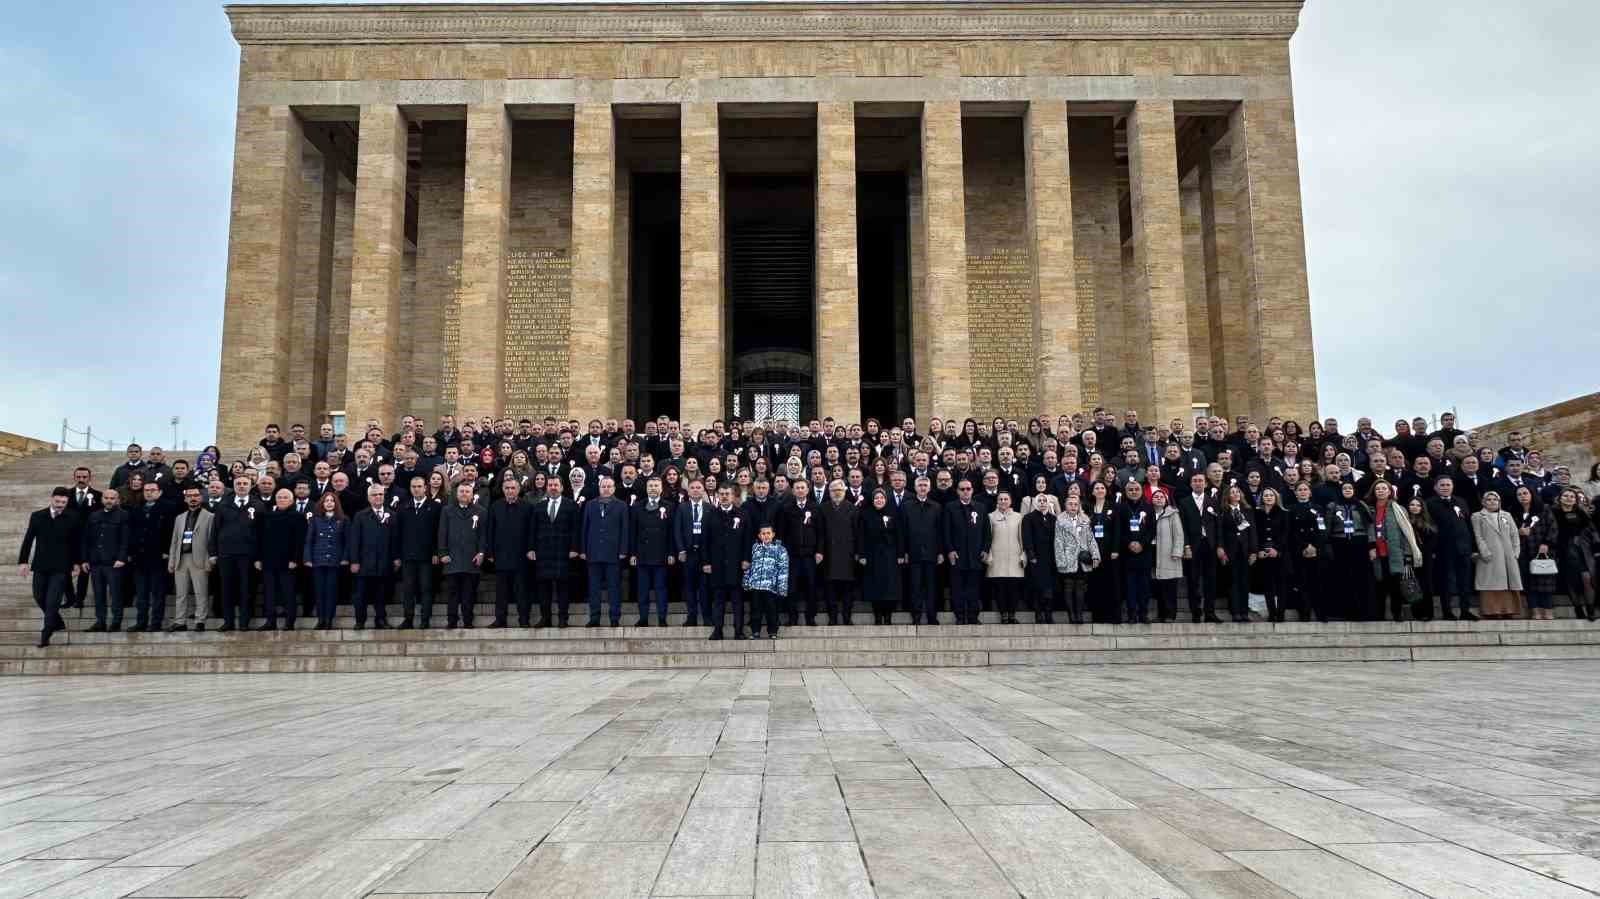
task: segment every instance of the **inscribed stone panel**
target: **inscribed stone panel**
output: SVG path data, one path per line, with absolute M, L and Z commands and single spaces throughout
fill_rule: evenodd
M 569 255 L 565 248 L 540 247 L 529 250 L 514 250 L 508 253 L 506 264 L 505 393 L 508 414 L 514 417 L 526 416 L 536 418 L 547 414 L 566 415 L 570 383 L 571 361 L 569 347 L 572 317 Z
M 1021 118 L 966 118 L 963 123 L 969 349 L 972 414 L 980 416 L 1029 416 L 1038 410 L 1036 334 L 1034 316 L 1036 289 L 1032 274 L 1032 255 L 1027 245 L 1025 169 Z

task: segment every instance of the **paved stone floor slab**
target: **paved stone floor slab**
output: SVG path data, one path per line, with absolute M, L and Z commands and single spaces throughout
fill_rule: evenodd
M 1600 896 L 1600 704 L 1584 701 L 1600 677 L 1600 660 L 1560 662 L 1053 666 L 969 669 L 816 669 L 761 671 L 610 671 L 20 678 L 5 680 L 0 699 L 0 898 L 283 896 L 763 896 L 1496 897 Z

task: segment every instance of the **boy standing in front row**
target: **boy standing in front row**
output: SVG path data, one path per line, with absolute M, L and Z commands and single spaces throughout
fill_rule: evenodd
M 749 592 L 751 619 L 750 625 L 752 638 L 758 636 L 762 623 L 766 623 L 768 638 L 777 638 L 779 629 L 777 599 L 787 594 L 789 571 L 788 552 L 783 543 L 776 540 L 773 525 L 763 522 L 758 531 L 758 540 L 752 546 L 749 567 L 745 574 L 743 586 Z

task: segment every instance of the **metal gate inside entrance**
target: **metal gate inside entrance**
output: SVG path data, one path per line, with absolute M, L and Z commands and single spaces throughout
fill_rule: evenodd
M 740 419 L 761 422 L 780 419 L 792 423 L 802 422 L 802 393 L 790 387 L 779 386 L 769 389 L 754 388 L 735 391 L 732 396 L 732 416 Z

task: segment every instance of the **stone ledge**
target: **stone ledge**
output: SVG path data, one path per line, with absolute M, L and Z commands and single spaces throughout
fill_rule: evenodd
M 1040 0 L 1030 3 L 903 2 L 893 3 L 785 3 L 713 2 L 647 6 L 595 3 L 552 5 L 373 5 L 364 7 L 239 5 L 225 7 L 235 39 L 241 46 L 279 44 L 539 43 L 724 41 L 763 39 L 823 41 L 1021 39 L 1157 39 L 1290 38 L 1297 29 L 1302 0 L 1252 0 L 1199 4 L 1182 0 L 1131 0 L 1111 7 L 1064 0 Z

